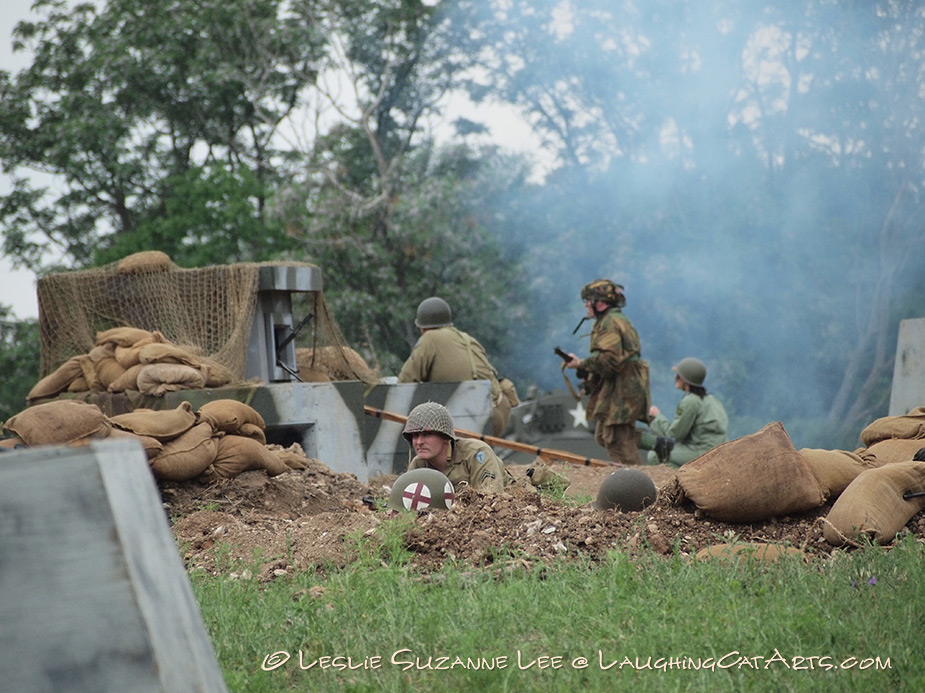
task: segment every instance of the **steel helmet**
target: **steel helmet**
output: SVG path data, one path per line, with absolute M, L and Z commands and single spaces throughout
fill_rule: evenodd
M 594 506 L 596 510 L 608 510 L 613 509 L 625 512 L 641 510 L 650 505 L 656 500 L 657 490 L 651 478 L 641 470 L 629 468 L 624 468 L 615 471 L 603 481 L 599 489 Z
M 444 300 L 438 297 L 429 297 L 421 302 L 418 307 L 415 321 L 415 325 L 419 328 L 438 328 L 452 325 L 452 314 L 449 304 Z
M 706 376 L 707 372 L 705 364 L 696 358 L 688 357 L 681 360 L 672 370 L 680 376 L 682 380 L 690 385 L 697 386 L 702 386 Z
M 627 302 L 622 292 L 623 286 L 615 283 L 608 279 L 598 279 L 584 286 L 581 292 L 581 297 L 583 301 L 602 301 L 609 304 L 621 307 Z
M 408 471 L 399 476 L 393 484 L 388 503 L 389 508 L 399 511 L 418 511 L 430 509 L 449 509 L 455 501 L 455 488 L 446 475 L 437 470 L 428 468 L 421 468 Z
M 412 434 L 423 432 L 436 432 L 456 441 L 455 428 L 451 414 L 444 406 L 434 402 L 427 402 L 416 406 L 411 411 L 406 421 L 402 434 L 408 442 L 412 443 Z

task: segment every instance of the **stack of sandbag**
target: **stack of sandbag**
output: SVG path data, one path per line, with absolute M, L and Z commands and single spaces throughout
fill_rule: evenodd
M 861 433 L 860 437 L 864 447 L 852 451 L 803 448 L 799 451 L 820 483 L 828 500 L 835 500 L 863 472 L 890 464 L 912 460 L 918 450 L 925 446 L 925 407 L 920 407 L 903 416 L 882 417 L 869 424 Z
M 925 491 L 925 462 L 918 461 L 918 451 L 925 447 L 925 407 L 918 407 L 905 415 L 881 417 L 870 424 L 861 432 L 861 441 L 867 446 L 852 453 L 830 451 L 829 457 L 836 455 L 849 456 L 861 460 L 867 468 L 861 470 L 845 485 L 826 518 L 824 533 L 826 541 L 834 546 L 857 545 L 866 540 L 882 544 L 890 543 L 911 518 L 925 506 L 925 496 L 909 495 Z
M 748 523 L 804 511 L 821 506 L 826 501 L 822 488 L 802 456 L 797 452 L 780 421 L 766 426 L 757 432 L 720 445 L 681 467 L 676 478 L 681 493 L 674 491 L 668 495 L 676 504 L 690 499 L 704 514 L 717 520 L 734 523 Z
M 155 478 L 171 481 L 185 481 L 194 479 L 204 482 L 233 477 L 245 471 L 264 470 L 271 477 L 292 469 L 305 469 L 308 461 L 289 450 L 276 450 L 266 445 L 264 420 L 259 413 L 248 405 L 234 400 L 214 400 L 195 412 L 187 401 L 172 410 L 137 409 L 132 412 L 107 418 L 96 405 L 74 400 L 58 400 L 29 407 L 4 423 L 3 427 L 17 436 L 8 440 L 28 446 L 51 445 L 82 445 L 96 439 L 126 437 L 137 438 L 145 451 Z
M 832 546 L 858 545 L 865 539 L 881 544 L 889 544 L 911 518 L 925 507 L 925 462 L 911 461 L 897 462 L 863 472 L 844 490 L 826 517 L 824 536 L 827 542 Z
M 229 369 L 203 356 L 198 348 L 174 344 L 157 331 L 149 331 L 132 327 L 120 327 L 97 333 L 94 347 L 86 354 L 72 357 L 36 384 L 27 396 L 29 402 L 55 397 L 61 393 L 100 392 L 118 393 L 133 390 L 146 395 L 159 396 L 171 391 L 224 386 L 236 380 Z

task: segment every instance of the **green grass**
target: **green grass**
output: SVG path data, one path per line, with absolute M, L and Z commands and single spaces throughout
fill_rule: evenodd
M 925 657 L 921 655 L 925 599 L 919 596 L 925 580 L 925 545 L 909 535 L 891 549 L 870 547 L 813 565 L 787 559 L 775 565 L 720 561 L 698 562 L 660 557 L 632 561 L 616 551 L 601 565 L 566 564 L 547 569 L 535 565 L 503 576 L 456 565 L 425 577 L 411 570 L 398 539 L 403 525 L 398 522 L 382 549 L 370 549 L 348 569 L 320 574 L 305 572 L 267 584 L 248 579 L 192 574 L 192 583 L 230 691 L 568 691 L 742 691 L 821 691 L 922 690 L 925 686 Z M 241 575 L 241 565 L 226 567 Z

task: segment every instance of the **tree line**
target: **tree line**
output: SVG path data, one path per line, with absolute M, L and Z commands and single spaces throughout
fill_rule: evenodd
M 923 314 L 922 279 L 913 262 L 925 242 L 921 232 L 923 13 L 915 2 L 770 2 L 670 0 L 540 4 L 491 0 L 318 2 L 271 0 L 226 0 L 75 3 L 41 0 L 11 38 L 32 62 L 17 74 L 0 73 L 0 160 L 14 185 L 0 201 L 4 254 L 36 273 L 101 265 L 145 248 L 164 250 L 181 266 L 284 259 L 311 261 L 323 268 L 326 295 L 345 336 L 385 376 L 395 372 L 415 342 L 414 308 L 425 296 L 442 295 L 452 304 L 457 324 L 479 337 L 503 373 L 525 387 L 562 387 L 554 345 L 581 353 L 588 341 L 571 331 L 584 313 L 577 294 L 583 283 L 604 275 L 627 286 L 628 308 L 653 371 L 653 398 L 664 410 L 674 403 L 669 367 L 685 356 L 696 355 L 710 367 L 707 385 L 725 401 L 738 436 L 780 419 L 799 445 L 852 448 L 862 425 L 886 413 L 898 321 Z M 518 108 L 556 165 L 539 181 L 528 158 L 489 138 L 478 111 L 449 123 L 447 95 L 463 90 L 476 104 L 503 103 Z M 6 388 L 4 403 L 23 396 Z

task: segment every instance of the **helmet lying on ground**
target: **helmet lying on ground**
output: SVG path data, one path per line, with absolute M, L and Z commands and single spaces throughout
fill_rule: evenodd
M 613 509 L 624 512 L 639 511 L 650 505 L 656 500 L 657 492 L 655 485 L 651 478 L 641 470 L 629 468 L 617 470 L 605 479 L 600 486 L 594 506 L 598 510 L 608 510 Z
M 455 499 L 455 488 L 446 475 L 435 469 L 422 468 L 408 471 L 399 476 L 393 484 L 388 503 L 389 508 L 399 511 L 418 511 L 430 509 L 450 509 Z

